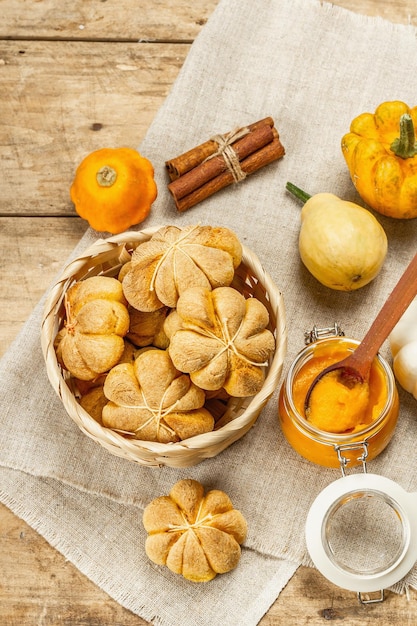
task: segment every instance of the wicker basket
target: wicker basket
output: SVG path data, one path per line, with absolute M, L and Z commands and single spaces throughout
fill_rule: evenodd
M 215 456 L 246 434 L 256 421 L 260 413 L 278 385 L 286 350 L 287 341 L 285 312 L 282 295 L 261 265 L 257 257 L 248 249 L 243 247 L 242 263 L 236 271 L 232 285 L 246 297 L 254 296 L 266 306 L 270 318 L 269 327 L 276 339 L 276 350 L 267 368 L 266 379 L 260 393 L 250 398 L 231 398 L 221 421 L 223 425 L 211 432 L 195 436 L 180 442 L 167 444 L 131 439 L 101 425 L 82 408 L 72 392 L 68 374 L 58 364 L 54 346 L 55 337 L 63 324 L 65 315 L 64 300 L 65 293 L 74 282 L 95 275 L 117 276 L 121 266 L 130 259 L 131 253 L 140 243 L 147 241 L 158 228 L 151 228 L 140 232 L 129 232 L 96 242 L 66 267 L 59 280 L 52 288 L 45 304 L 41 336 L 42 348 L 49 380 L 60 398 L 68 414 L 85 434 L 100 444 L 114 455 L 148 466 L 188 467 Z

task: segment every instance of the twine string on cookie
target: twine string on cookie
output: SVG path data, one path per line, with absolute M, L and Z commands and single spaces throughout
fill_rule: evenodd
M 231 173 L 236 184 L 246 178 L 246 173 L 241 169 L 238 155 L 232 145 L 233 143 L 247 135 L 250 131 L 250 129 L 246 127 L 234 130 L 224 135 L 216 135 L 212 137 L 212 140 L 216 142 L 218 146 L 217 151 L 207 157 L 204 162 L 221 155 L 223 157 L 227 168 Z

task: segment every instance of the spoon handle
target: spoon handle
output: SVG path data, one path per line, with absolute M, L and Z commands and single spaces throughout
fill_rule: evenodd
M 350 365 L 354 366 L 357 370 L 361 372 L 368 367 L 384 341 L 389 335 L 412 301 L 417 294 L 417 253 L 416 253 L 373 322 L 362 341 L 349 358 Z

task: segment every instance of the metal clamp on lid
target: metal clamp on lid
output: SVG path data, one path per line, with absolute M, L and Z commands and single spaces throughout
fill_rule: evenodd
M 356 459 L 362 463 L 362 468 L 364 473 L 367 473 L 367 469 L 366 460 L 368 456 L 368 441 L 363 441 L 349 444 L 345 444 L 335 445 L 335 450 L 337 454 L 343 476 L 346 476 L 346 467 L 349 463 L 349 459 L 343 456 L 342 452 L 349 450 L 363 450 L 362 454 Z
M 317 341 L 317 340 L 335 336 L 344 336 L 345 334 L 337 322 L 336 321 L 332 327 L 319 328 L 314 324 L 312 331 L 304 331 L 304 339 L 305 345 L 308 345 Z

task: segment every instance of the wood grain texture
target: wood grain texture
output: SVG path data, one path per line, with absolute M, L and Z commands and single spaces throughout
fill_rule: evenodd
M 194 39 L 217 4 L 216 0 L 73 0 L 70 4 L 53 0 L 0 0 L 1 21 L 0 26 L 0 151 L 1 173 L 0 216 L 0 263 L 2 296 L 0 300 L 0 355 L 4 353 L 38 301 L 86 229 L 86 223 L 76 216 L 69 199 L 68 191 L 75 166 L 86 153 L 105 145 L 139 145 L 149 125 L 172 85 Z M 24 522 L 0 504 L 0 625 L 7 626 L 142 626 L 147 623 L 121 607 L 85 577 Z M 314 570 L 301 567 L 261 621 L 262 626 L 322 626 L 328 622 L 348 626 L 411 626 L 417 624 L 417 593 L 411 592 L 409 599 L 388 593 L 384 603 L 366 607 L 359 604 L 354 594 L 336 588 Z M 334 4 L 365 15 L 380 16 L 393 22 L 417 24 L 417 4 L 415 0 L 335 0 Z
M 1 144 L 4 150 L 2 191 L 0 199 L 0 216 L 9 215 L 32 216 L 75 215 L 69 196 L 69 189 L 76 166 L 86 154 L 101 147 L 122 145 L 136 148 L 166 96 L 182 65 L 189 49 L 189 44 L 144 44 L 85 42 L 0 41 L 0 68 L 2 85 L 0 130 Z
M 411 0 L 335 0 L 331 3 L 360 14 L 376 17 L 377 16 L 390 21 L 394 23 L 409 24 L 417 25 L 417 4 Z
M 51 284 L 54 276 L 58 274 L 66 259 L 86 230 L 86 223 L 78 217 L 64 219 L 37 217 L 33 218 L 0 218 L 1 236 L 1 266 L 0 343 L 0 354 L 4 353 L 11 340 L 18 332 L 45 291 Z
M 56 0 L 0 0 L 0 6 L 2 18 L 0 25 L 0 39 L 33 39 L 121 41 L 143 42 L 162 41 L 160 42 L 193 40 L 207 20 L 217 4 L 218 0 L 74 0 L 70 2 L 60 2 Z

